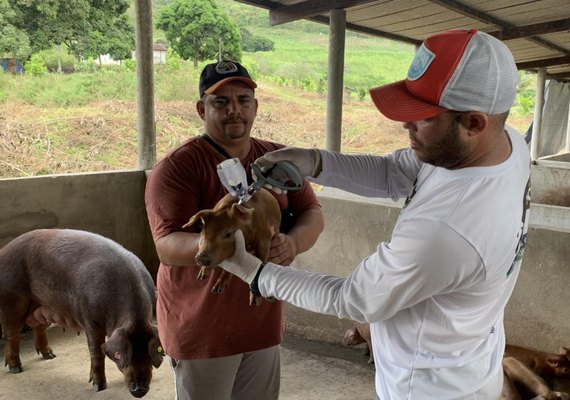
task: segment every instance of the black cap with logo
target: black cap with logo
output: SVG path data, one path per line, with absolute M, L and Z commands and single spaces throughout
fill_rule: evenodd
M 254 89 L 258 86 L 256 84 L 251 78 L 247 70 L 239 63 L 231 61 L 220 61 L 216 63 L 208 64 L 203 70 L 200 77 L 199 86 L 200 99 L 205 94 L 210 94 L 223 85 L 231 81 L 240 81 L 245 83 Z

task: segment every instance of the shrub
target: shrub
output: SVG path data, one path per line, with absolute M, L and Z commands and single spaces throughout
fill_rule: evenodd
M 136 71 L 136 61 L 133 59 L 125 59 L 122 63 L 122 67 L 125 69 L 129 71 Z
M 94 73 L 97 69 L 97 67 L 93 60 L 83 60 L 81 61 L 75 65 L 75 70 L 76 72 L 89 73 Z
M 49 72 L 57 72 L 58 70 L 59 63 L 61 64 L 61 68 L 63 72 L 74 72 L 74 66 L 77 62 L 77 60 L 74 56 L 69 54 L 66 49 L 61 49 L 58 53 L 57 49 L 42 51 L 38 53 L 44 61 L 47 68 Z
M 25 61 L 24 68 L 25 72 L 30 74 L 34 76 L 43 76 L 47 74 L 48 70 L 44 61 L 40 54 L 34 54 L 26 63 Z
M 259 36 L 254 35 L 250 33 L 247 29 L 241 27 L 240 31 L 242 36 L 242 50 L 247 52 L 270 51 L 274 51 L 274 42 L 270 39 Z
M 181 58 L 178 53 L 171 48 L 168 48 L 167 51 L 166 58 L 166 62 L 168 70 L 173 72 L 176 71 L 180 70 L 181 66 Z

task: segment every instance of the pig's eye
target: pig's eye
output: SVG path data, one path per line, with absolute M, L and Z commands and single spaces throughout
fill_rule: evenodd
M 226 239 L 230 239 L 232 236 L 233 232 L 231 231 L 226 231 L 224 234 L 224 238 Z

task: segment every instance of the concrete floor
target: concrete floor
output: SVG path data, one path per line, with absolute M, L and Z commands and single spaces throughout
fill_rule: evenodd
M 32 332 L 23 333 L 20 348 L 24 372 L 17 374 L 10 374 L 7 367 L 0 368 L 0 400 L 78 400 L 120 400 L 135 399 L 128 392 L 118 369 L 107 359 L 106 366 L 108 389 L 96 393 L 88 381 L 90 365 L 86 339 L 84 334 L 77 335 L 69 332 L 64 333 L 59 327 L 52 327 L 49 331 L 49 343 L 57 357 L 51 360 L 45 360 L 35 352 Z M 282 347 L 282 379 L 280 400 L 339 400 L 343 399 L 360 400 L 374 400 L 374 366 L 367 363 L 368 357 L 364 355 L 362 348 L 349 348 L 333 344 L 309 341 L 287 335 Z M 164 362 L 160 368 L 155 369 L 150 391 L 143 399 L 148 400 L 174 400 L 173 379 L 168 362 Z M 0 340 L 0 350 L 3 355 L 4 342 Z

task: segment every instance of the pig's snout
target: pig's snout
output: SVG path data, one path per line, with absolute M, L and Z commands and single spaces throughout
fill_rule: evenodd
M 198 265 L 205 267 L 210 267 L 212 263 L 212 260 L 210 256 L 209 258 L 209 255 L 205 253 L 198 253 L 195 258 L 196 261 Z
M 130 388 L 129 387 L 129 391 L 133 397 L 140 398 L 145 396 L 149 390 L 149 387 L 144 387 L 140 386 L 137 384 L 136 384 Z

